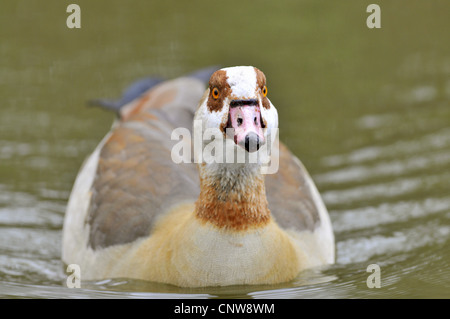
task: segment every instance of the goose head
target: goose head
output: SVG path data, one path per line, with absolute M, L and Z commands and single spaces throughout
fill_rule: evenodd
M 194 135 L 197 140 L 202 140 L 202 148 L 194 151 L 195 156 L 199 159 L 199 152 L 214 147 L 216 156 L 220 152 L 220 157 L 227 158 L 220 149 L 225 150 L 225 154 L 240 152 L 248 153 L 254 153 L 273 139 L 273 133 L 278 127 L 278 115 L 276 109 L 267 97 L 268 90 L 264 73 L 255 67 L 251 66 L 240 66 L 221 69 L 212 74 L 208 87 L 201 101 L 194 118 Z M 196 162 L 205 162 L 205 153 L 201 153 L 203 159 Z M 216 162 L 220 161 L 220 158 L 215 157 Z

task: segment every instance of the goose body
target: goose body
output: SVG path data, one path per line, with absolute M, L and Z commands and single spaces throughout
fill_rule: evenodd
M 278 128 L 278 116 L 275 108 L 267 97 L 266 79 L 261 71 L 253 67 L 232 67 L 213 72 L 207 84 L 201 77 L 189 76 L 155 84 L 141 95 L 119 109 L 120 118 L 83 165 L 74 184 L 69 200 L 64 223 L 62 261 L 67 264 L 79 264 L 83 280 L 97 280 L 107 278 L 133 278 L 190 287 L 242 284 L 267 284 L 289 281 L 296 277 L 303 269 L 334 263 L 334 237 L 328 213 L 312 180 L 299 160 L 282 144 L 271 138 Z M 231 155 L 232 161 L 215 161 L 200 152 L 213 144 L 216 151 L 208 154 L 258 154 L 273 140 L 278 152 L 265 153 L 255 161 L 238 161 Z M 263 174 L 263 157 L 278 161 L 275 173 Z M 173 132 L 182 127 L 193 133 L 193 139 L 178 140 L 173 138 Z M 183 162 L 174 157 L 174 146 L 194 151 Z M 211 129 L 216 138 L 202 139 L 200 146 L 190 144 L 197 134 L 202 136 Z

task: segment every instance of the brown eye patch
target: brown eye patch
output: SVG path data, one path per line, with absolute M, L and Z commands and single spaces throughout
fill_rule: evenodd
M 225 70 L 217 70 L 211 77 L 209 83 L 209 94 L 207 104 L 208 108 L 212 113 L 212 111 L 216 112 L 221 110 L 223 106 L 223 102 L 226 97 L 230 94 L 231 88 L 227 81 L 228 78 Z
M 257 90 L 260 90 L 262 94 L 262 104 L 265 109 L 269 109 L 270 107 L 270 103 L 266 95 L 267 95 L 266 78 L 263 72 L 259 70 L 259 69 L 255 67 L 256 76 L 257 84 Z

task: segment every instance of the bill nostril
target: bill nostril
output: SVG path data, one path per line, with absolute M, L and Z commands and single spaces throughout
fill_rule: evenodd
M 238 126 L 241 126 L 243 122 L 243 119 L 239 117 L 238 119 L 237 117 L 237 122 Z

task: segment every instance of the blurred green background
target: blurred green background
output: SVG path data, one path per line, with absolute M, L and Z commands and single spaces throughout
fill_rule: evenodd
M 303 162 L 313 176 L 329 210 L 336 231 L 338 263 L 323 273 L 307 276 L 282 287 L 237 288 L 211 293 L 255 297 L 267 290 L 267 296 L 276 296 L 280 289 L 294 297 L 449 297 L 450 179 L 450 43 L 448 39 L 450 3 L 446 0 L 319 1 L 315 0 L 287 1 L 106 1 L 6 0 L 0 6 L 0 277 L 2 295 L 26 296 L 62 294 L 60 288 L 64 278 L 59 260 L 61 228 L 66 202 L 76 175 L 83 161 L 110 128 L 114 115 L 85 105 L 87 100 L 99 97 L 118 98 L 126 86 L 137 79 L 148 76 L 176 77 L 206 66 L 254 65 L 264 71 L 268 80 L 269 96 L 279 113 L 281 138 Z M 368 289 L 365 284 L 366 266 L 378 262 L 385 275 L 384 289 Z M 119 285 L 93 283 L 94 293 L 117 289 L 126 297 L 129 290 L 159 291 L 164 289 L 133 284 Z M 368 29 L 366 6 L 375 2 L 381 7 L 381 29 Z M 66 8 L 72 2 L 81 7 L 81 29 L 68 29 Z

